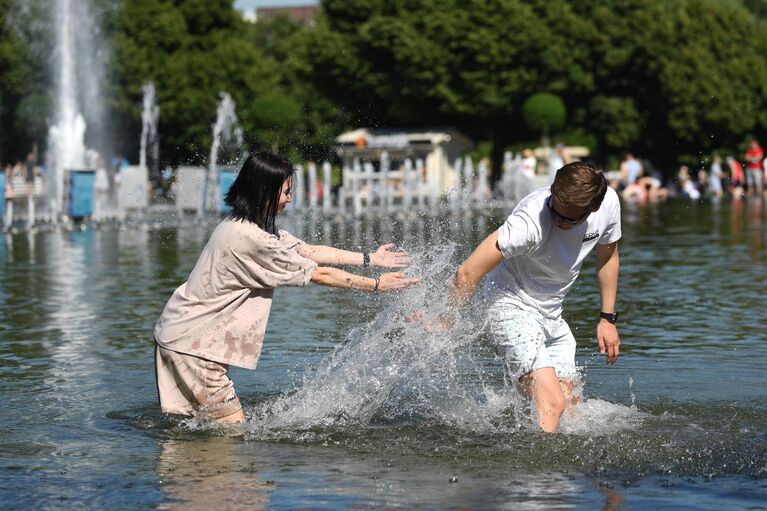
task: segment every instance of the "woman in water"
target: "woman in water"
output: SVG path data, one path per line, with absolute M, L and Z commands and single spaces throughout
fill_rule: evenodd
M 166 305 L 155 327 L 155 355 L 157 387 L 162 412 L 190 416 L 200 416 L 223 422 L 244 421 L 242 407 L 227 373 L 229 365 L 254 369 L 260 355 L 275 287 L 306 286 L 310 282 L 327 286 L 373 292 L 398 290 L 414 285 L 420 280 L 407 277 L 401 273 L 385 273 L 376 278 L 357 275 L 330 266 L 353 265 L 402 268 L 409 264 L 411 258 L 406 252 L 390 250 L 394 245 L 383 245 L 374 252 L 351 252 L 326 246 L 310 245 L 275 227 L 275 217 L 290 203 L 293 167 L 287 160 L 268 153 L 257 153 L 248 157 L 225 198 L 232 210 L 212 233 L 187 281 L 177 288 Z

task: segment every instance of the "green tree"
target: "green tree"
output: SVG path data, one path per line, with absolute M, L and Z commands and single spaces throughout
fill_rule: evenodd
M 497 177 L 503 149 L 513 138 L 528 135 L 521 121 L 521 103 L 534 91 L 545 89 L 557 94 L 569 88 L 582 89 L 592 86 L 593 80 L 582 63 L 585 53 L 571 40 L 589 36 L 586 24 L 575 16 L 567 3 L 561 0 L 522 2 L 515 1 L 447 0 L 346 2 L 339 0 L 329 0 L 323 3 L 324 13 L 313 36 L 310 58 L 315 70 L 314 79 L 323 92 L 352 111 L 357 122 L 373 125 L 416 125 L 453 124 L 477 138 L 489 138 L 493 143 L 493 161 Z
M 553 130 L 561 129 L 565 125 L 566 117 L 566 108 L 563 101 L 558 96 L 547 93 L 536 93 L 529 97 L 522 105 L 522 112 L 526 123 L 529 128 L 542 134 L 543 144 L 549 146 L 549 136 Z
M 767 71 L 764 56 L 767 42 L 765 25 L 738 1 L 698 0 L 618 0 L 610 3 L 597 0 L 468 0 L 464 1 L 410 0 L 327 0 L 307 55 L 313 70 L 313 80 L 323 93 L 352 112 L 355 123 L 387 126 L 400 125 L 453 124 L 477 138 L 492 140 L 494 166 L 499 165 L 501 151 L 511 140 L 531 138 L 522 121 L 521 106 L 525 98 L 543 90 L 559 96 L 572 110 L 566 129 L 572 132 L 587 130 L 595 135 L 602 154 L 629 148 L 662 162 L 674 162 L 677 154 L 704 152 L 719 146 L 733 146 L 746 134 L 765 130 Z
M 591 20 L 593 33 L 597 35 L 588 51 L 591 71 L 595 78 L 595 88 L 566 98 L 568 104 L 591 105 L 577 115 L 598 136 L 603 147 L 613 149 L 631 145 L 636 151 L 668 165 L 677 162 L 677 155 L 706 153 L 719 146 L 732 147 L 748 133 L 764 130 L 767 94 L 767 65 L 763 58 L 767 44 L 765 25 L 744 8 L 740 2 L 709 0 L 680 0 L 672 2 L 653 0 L 622 0 L 608 4 L 597 0 L 573 2 L 575 13 Z
M 0 161 L 6 162 L 23 159 L 36 144 L 40 148 L 45 142 L 49 109 L 49 103 L 46 91 L 46 73 L 41 59 L 32 51 L 27 42 L 35 35 L 30 17 L 41 14 L 31 4 L 26 12 L 18 9 L 13 0 L 0 0 L 0 127 Z
M 161 156 L 164 162 L 175 165 L 181 163 L 206 164 L 212 135 L 211 125 L 215 120 L 219 92 L 228 92 L 234 99 L 248 145 L 258 147 L 260 142 L 252 137 L 256 133 L 252 104 L 255 99 L 278 88 L 280 76 L 276 63 L 262 54 L 250 41 L 246 24 L 234 9 L 232 0 L 125 0 L 113 19 L 114 47 L 112 94 L 114 109 L 120 122 L 121 131 L 132 136 L 122 149 L 128 154 L 137 154 L 140 129 L 140 107 L 143 84 L 151 80 L 157 89 L 160 111 Z
M 639 138 L 642 132 L 644 119 L 637 110 L 633 98 L 609 97 L 598 95 L 590 100 L 588 110 L 588 122 L 585 123 L 591 131 L 600 135 L 603 147 L 609 152 L 621 152 L 632 146 Z
M 280 88 L 257 99 L 254 103 L 254 122 L 259 140 L 263 140 L 274 149 L 295 160 L 319 160 L 331 159 L 335 156 L 332 151 L 335 137 L 349 125 L 344 110 L 317 89 L 311 73 L 312 66 L 309 49 L 311 44 L 310 30 L 283 16 L 254 23 L 251 27 L 251 40 L 266 56 L 277 62 L 280 75 Z

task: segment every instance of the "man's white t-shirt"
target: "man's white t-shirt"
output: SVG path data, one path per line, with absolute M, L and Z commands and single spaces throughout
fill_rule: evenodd
M 525 310 L 537 312 L 548 318 L 561 317 L 564 298 L 577 277 L 584 259 L 597 244 L 607 245 L 621 238 L 620 204 L 616 192 L 609 187 L 599 210 L 589 215 L 586 221 L 567 230 L 557 227 L 554 223 L 552 214 L 546 205 L 551 190 L 547 187 L 534 191 L 521 201 L 498 231 L 498 246 L 504 257 L 503 262 L 487 275 L 484 285 L 486 296 L 503 299 Z

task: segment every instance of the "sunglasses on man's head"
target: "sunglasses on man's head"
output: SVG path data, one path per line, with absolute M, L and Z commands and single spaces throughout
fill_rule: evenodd
M 555 217 L 559 219 L 563 222 L 570 225 L 575 225 L 579 224 L 585 220 L 589 216 L 589 212 L 586 213 L 579 218 L 575 219 L 565 216 L 561 214 L 552 206 L 551 202 L 552 196 L 549 196 L 546 201 L 546 205 L 549 210 Z

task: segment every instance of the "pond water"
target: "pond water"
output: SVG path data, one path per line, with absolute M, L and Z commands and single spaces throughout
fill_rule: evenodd
M 592 257 L 567 301 L 565 314 L 579 342 L 577 360 L 584 374 L 584 402 L 564 418 L 560 432 L 549 436 L 534 429 L 529 410 L 508 384 L 483 328 L 482 304 L 475 304 L 451 333 L 429 333 L 404 318 L 414 309 L 438 313 L 456 263 L 503 221 L 504 214 L 358 222 L 285 217 L 281 226 L 311 242 L 328 242 L 348 248 L 394 240 L 416 255 L 409 273 L 423 276 L 424 284 L 397 295 L 373 295 L 316 287 L 277 290 L 262 357 L 257 371 L 231 370 L 249 420 L 245 426 L 233 428 L 165 417 L 158 412 L 154 383 L 152 327 L 173 289 L 185 280 L 213 226 L 162 218 L 122 227 L 6 234 L 0 242 L 0 509 L 139 508 L 182 509 L 236 508 L 685 509 L 767 509 L 767 349 L 765 293 L 765 205 L 760 202 L 695 203 L 672 201 L 644 206 L 624 205 L 620 293 L 622 354 L 618 364 L 608 367 L 597 353 L 594 328 L 599 305 Z

